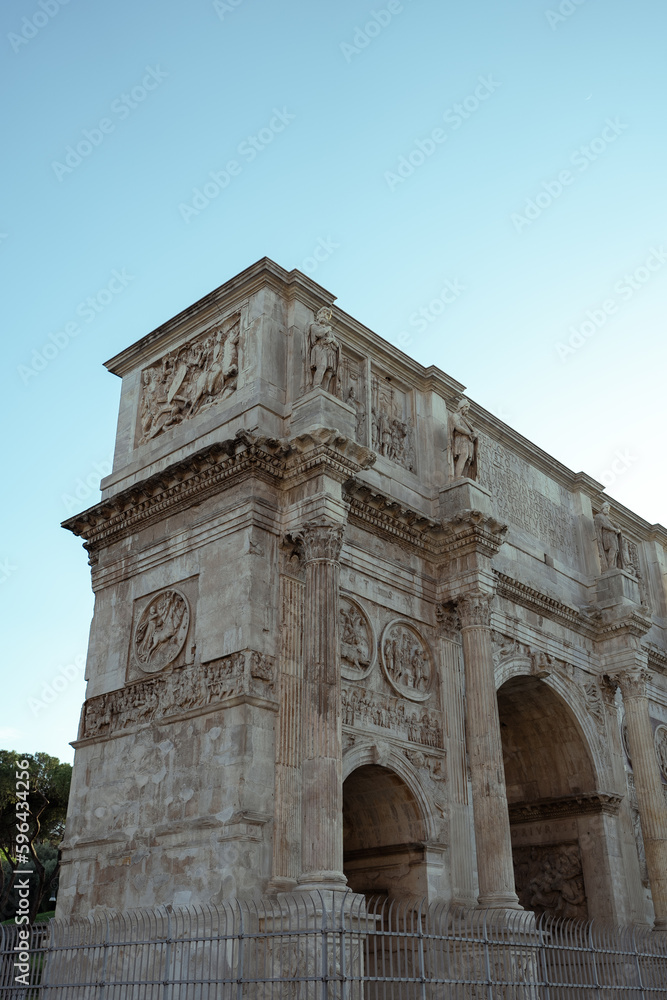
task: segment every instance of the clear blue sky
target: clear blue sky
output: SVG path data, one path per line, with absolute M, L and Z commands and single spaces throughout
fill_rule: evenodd
M 64 517 L 97 501 L 95 485 L 112 449 L 120 384 L 101 363 L 265 254 L 286 268 L 300 267 L 337 296 L 339 306 L 425 364 L 435 364 L 468 386 L 469 395 L 572 468 L 609 481 L 608 493 L 650 521 L 667 523 L 664 456 L 667 284 L 665 188 L 666 7 L 662 0 L 560 0 L 498 0 L 282 3 L 254 0 L 171 2 L 8 0 L 0 12 L 5 164 L 0 240 L 4 276 L 5 428 L 0 588 L 5 654 L 0 746 L 71 759 L 83 690 L 81 665 L 93 604 L 86 557 L 79 540 L 58 527 Z M 210 178 L 231 161 L 238 164 L 221 191 Z M 192 200 L 207 182 L 211 201 Z

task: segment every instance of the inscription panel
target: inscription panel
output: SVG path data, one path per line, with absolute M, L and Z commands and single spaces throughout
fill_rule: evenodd
M 548 479 L 515 454 L 511 453 L 495 441 L 484 436 L 478 459 L 478 481 L 493 493 L 499 517 L 529 532 L 549 547 L 556 550 L 571 564 L 579 563 L 581 556 L 575 515 L 571 511 L 572 497 L 565 488 Z

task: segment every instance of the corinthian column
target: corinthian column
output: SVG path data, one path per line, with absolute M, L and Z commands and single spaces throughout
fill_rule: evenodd
M 646 687 L 651 675 L 642 666 L 618 671 L 611 675 L 621 688 L 625 710 L 628 743 L 635 783 L 642 832 L 644 841 L 647 867 L 655 915 L 655 930 L 667 930 L 667 806 L 663 793 L 660 772 L 654 744 L 654 736 L 650 720 Z
M 497 700 L 495 687 L 490 622 L 490 596 L 479 591 L 467 594 L 458 599 L 457 605 L 461 627 L 466 687 L 466 735 L 472 783 L 474 821 L 479 887 L 478 905 L 484 907 L 521 908 L 515 890 L 510 830 Z
M 302 888 L 344 888 L 347 882 L 343 872 L 341 699 L 341 679 L 339 659 L 338 618 L 339 561 L 344 529 L 344 525 L 321 520 L 306 524 L 299 534 L 303 547 L 306 572 L 304 618 L 304 670 L 301 725 L 302 761 L 302 873 L 297 881 Z

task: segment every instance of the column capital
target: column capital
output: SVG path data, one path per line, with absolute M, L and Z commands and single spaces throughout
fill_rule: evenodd
M 457 600 L 456 605 L 462 630 L 469 628 L 490 628 L 491 620 L 491 605 L 494 595 L 480 591 L 474 591 L 461 595 Z
M 647 698 L 647 685 L 652 679 L 652 674 L 644 667 L 639 666 L 635 667 L 628 667 L 609 673 L 607 676 L 620 687 L 624 700 L 629 699 Z
M 337 563 L 340 557 L 345 527 L 343 523 L 337 523 L 325 518 L 309 521 L 292 534 L 302 544 L 304 563 L 323 562 L 332 562 Z

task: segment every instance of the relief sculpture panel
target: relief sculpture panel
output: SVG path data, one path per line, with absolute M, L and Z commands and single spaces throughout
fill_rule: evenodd
M 579 848 L 576 842 L 542 846 L 518 846 L 513 848 L 516 889 L 521 905 L 539 915 L 545 913 L 550 916 L 582 920 L 588 919 L 587 900 Z
M 190 619 L 188 603 L 184 595 L 177 590 L 169 589 L 154 596 L 145 607 L 135 627 L 133 638 L 133 653 L 141 670 L 148 673 L 158 672 L 175 661 L 184 646 L 187 636 Z
M 139 445 L 149 441 L 168 429 L 196 415 L 232 394 L 236 390 L 239 365 L 239 351 L 241 320 L 240 314 L 235 314 L 197 338 L 183 345 L 144 370 L 141 377 L 140 422 Z
M 414 701 L 426 701 L 430 696 L 430 690 L 433 673 L 433 663 L 430 651 L 417 629 L 406 621 L 395 621 L 389 623 L 384 630 L 380 646 L 382 665 L 386 676 L 390 684 L 400 695 Z
M 372 448 L 379 454 L 402 465 L 411 472 L 416 472 L 415 454 L 408 394 L 378 375 L 373 373 L 371 381 L 372 399 Z
M 339 609 L 340 621 L 341 669 L 342 677 L 350 680 L 359 680 L 369 675 L 375 660 L 375 643 L 373 629 L 368 617 L 359 604 L 346 596 L 342 596 Z

